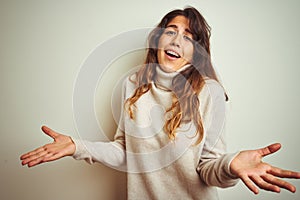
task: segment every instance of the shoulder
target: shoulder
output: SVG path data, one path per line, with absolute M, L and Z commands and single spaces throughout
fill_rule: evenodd
M 127 75 L 124 80 L 123 83 L 124 87 L 135 87 L 136 83 L 136 73 L 132 73 L 128 75 Z
M 225 91 L 222 85 L 217 81 L 213 79 L 205 79 L 205 83 L 200 93 L 200 98 L 224 98 L 225 101 Z
M 125 94 L 125 95 L 127 98 L 133 94 L 136 88 L 136 73 L 132 73 L 128 75 L 124 78 L 123 83 L 123 91 Z

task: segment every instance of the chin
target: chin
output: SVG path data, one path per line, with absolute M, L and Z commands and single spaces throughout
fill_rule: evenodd
M 161 65 L 159 65 L 162 70 L 169 73 L 172 72 L 177 71 L 175 67 L 171 66 Z

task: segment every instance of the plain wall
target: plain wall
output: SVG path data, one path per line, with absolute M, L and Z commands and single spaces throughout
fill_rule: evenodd
M 258 148 L 274 142 L 281 142 L 283 146 L 281 152 L 264 159 L 277 166 L 300 171 L 299 159 L 300 99 L 299 58 L 300 36 L 300 2 L 296 0 L 265 0 L 243 1 L 233 0 L 223 1 L 195 0 L 191 1 L 169 0 L 91 1 L 68 0 L 54 1 L 46 0 L 8 1 L 0 0 L 0 86 L 1 90 L 0 107 L 1 136 L 0 145 L 0 198 L 7 200 L 30 200 L 43 199 L 68 200 L 124 199 L 126 192 L 125 175 L 100 164 L 89 165 L 84 162 L 67 158 L 32 168 L 22 167 L 19 160 L 21 154 L 51 141 L 48 137 L 42 134 L 40 127 L 45 124 L 58 131 L 74 137 L 78 136 L 73 118 L 72 99 L 74 84 L 81 65 L 95 47 L 114 35 L 132 29 L 155 26 L 164 14 L 173 9 L 191 5 L 199 9 L 213 29 L 211 41 L 213 62 L 230 97 L 230 113 L 227 126 L 228 150 L 234 152 L 243 149 Z M 220 190 L 220 199 L 241 199 L 245 200 L 262 199 L 286 199 L 293 200 L 300 199 L 300 191 L 293 194 L 282 190 L 281 195 L 262 191 L 259 195 L 255 196 L 240 182 L 236 187 Z M 99 119 L 108 133 L 108 137 L 112 138 L 115 127 L 111 114 L 100 110 L 108 107 L 110 99 L 98 106 Z M 108 87 L 99 87 L 104 94 L 110 94 L 112 77 L 106 75 Z M 300 181 L 293 180 L 292 182 L 300 190 Z M 127 59 L 127 63 L 135 62 Z

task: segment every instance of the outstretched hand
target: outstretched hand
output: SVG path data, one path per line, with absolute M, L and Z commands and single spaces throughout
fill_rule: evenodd
M 42 131 L 49 136 L 55 140 L 51 143 L 47 144 L 34 150 L 22 155 L 20 158 L 22 161 L 22 165 L 28 165 L 28 167 L 31 167 L 42 163 L 51 161 L 59 159 L 65 156 L 69 156 L 74 154 L 75 150 L 75 145 L 70 137 L 65 135 L 60 134 L 56 132 L 45 126 L 42 126 Z
M 250 150 L 242 151 L 235 157 L 231 163 L 230 168 L 233 174 L 240 178 L 249 189 L 256 194 L 260 193 L 257 186 L 262 189 L 279 193 L 282 187 L 283 188 L 295 193 L 296 189 L 295 186 L 279 178 L 295 178 L 300 179 L 300 173 L 287 170 L 280 169 L 262 161 L 262 158 L 278 151 L 281 147 L 280 143 L 276 143 L 260 149 L 254 150 Z

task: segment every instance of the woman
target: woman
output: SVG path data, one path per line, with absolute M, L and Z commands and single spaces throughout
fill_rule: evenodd
M 76 159 L 85 159 L 88 163 L 100 162 L 120 170 L 127 171 L 128 180 L 128 199 L 218 199 L 216 187 L 229 187 L 235 185 L 240 178 L 250 190 L 256 194 L 259 188 L 279 193 L 281 187 L 295 193 L 296 188 L 289 183 L 278 178 L 300 178 L 300 173 L 280 169 L 263 162 L 262 158 L 280 149 L 280 144 L 274 144 L 261 149 L 244 151 L 233 154 L 226 154 L 223 127 L 224 127 L 227 96 L 222 87 L 211 64 L 210 49 L 210 29 L 205 20 L 197 10 L 189 7 L 183 10 L 174 10 L 167 14 L 149 36 L 149 47 L 145 63 L 136 73 L 128 77 L 124 82 L 123 93 L 124 110 L 113 142 L 92 142 L 79 140 L 63 135 L 43 126 L 41 130 L 54 139 L 53 143 L 46 145 L 21 156 L 23 165 L 33 166 L 61 158 L 65 156 L 72 156 Z

